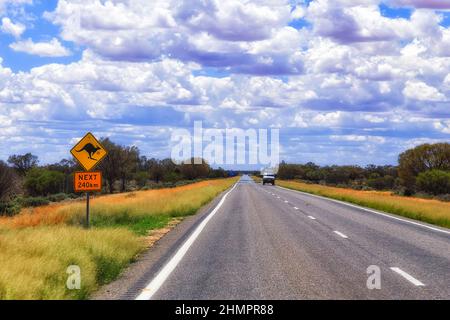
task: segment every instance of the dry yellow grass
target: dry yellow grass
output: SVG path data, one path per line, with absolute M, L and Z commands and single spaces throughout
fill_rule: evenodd
M 153 233 L 148 234 L 149 230 L 163 228 L 177 217 L 193 214 L 201 207 L 233 184 L 237 178 L 206 181 L 171 189 L 153 190 L 98 197 L 92 200 L 92 215 L 93 227 L 90 231 L 82 228 L 85 206 L 84 202 L 73 202 L 63 203 L 25 210 L 18 216 L 0 219 L 0 299 L 84 299 L 101 285 L 113 280 L 134 257 L 158 235 Z M 68 275 L 66 271 L 69 265 L 78 265 L 81 269 L 81 290 L 67 290 L 66 285 Z
M 124 266 L 143 248 L 143 243 L 138 237 L 128 230 L 120 229 L 85 230 L 80 228 L 64 226 L 53 226 L 51 227 L 40 227 L 17 230 L 4 228 L 0 229 L 0 299 L 84 299 L 100 285 L 109 281 L 116 277 Z M 67 290 L 66 283 L 68 277 L 67 268 L 72 265 L 78 265 L 81 269 L 81 290 Z
M 100 220 L 111 219 L 117 222 L 129 218 L 137 218 L 154 215 L 160 215 L 181 216 L 194 213 L 198 208 L 210 201 L 221 192 L 236 182 L 236 178 L 229 178 L 204 181 L 184 186 L 173 188 L 155 190 L 141 191 L 130 193 L 100 196 L 91 200 L 91 215 L 94 222 Z M 85 211 L 85 201 L 78 201 L 76 202 L 68 202 L 33 208 L 24 209 L 20 214 L 13 217 L 0 219 L 0 225 L 17 228 L 45 225 L 72 224 L 82 224 L 84 219 Z
M 363 191 L 312 184 L 308 184 L 297 181 L 288 181 L 278 180 L 277 184 L 284 187 L 305 192 L 332 198 L 357 204 L 363 206 L 415 219 L 445 227 L 450 228 L 450 203 L 441 201 L 394 195 L 389 192 L 371 191 Z

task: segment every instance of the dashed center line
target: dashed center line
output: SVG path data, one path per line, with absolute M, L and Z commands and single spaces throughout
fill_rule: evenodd
M 338 231 L 334 231 L 334 233 L 335 233 L 343 238 L 347 239 L 349 237 L 344 234 Z
M 397 267 L 391 267 L 390 269 L 401 276 L 405 279 L 411 283 L 416 286 L 425 286 L 425 284 L 420 281 L 401 269 Z M 348 236 L 343 233 L 339 231 L 335 230 L 334 233 L 345 239 L 348 239 Z M 313 216 L 309 215 L 307 217 L 312 220 L 316 220 L 317 219 Z M 279 199 L 281 199 L 281 197 L 276 195 L 276 194 L 268 192 L 270 194 L 277 197 Z M 294 206 L 293 209 L 297 210 L 301 210 L 299 208 Z M 289 203 L 289 201 L 284 199 L 284 203 Z
M 425 286 L 423 283 L 412 276 L 399 268 L 395 267 L 391 267 L 390 269 L 395 272 L 397 273 L 416 286 Z

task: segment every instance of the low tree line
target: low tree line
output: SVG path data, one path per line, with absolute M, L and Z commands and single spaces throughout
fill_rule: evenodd
M 436 196 L 450 194 L 450 143 L 437 143 L 435 144 L 423 144 L 400 154 L 398 160 L 398 166 L 387 165 L 383 166 L 370 165 L 363 167 L 350 165 L 346 166 L 320 166 L 311 162 L 304 164 L 289 164 L 282 161 L 277 176 L 281 179 L 300 179 L 308 182 L 326 184 L 336 186 L 349 187 L 362 190 L 393 190 L 404 195 L 412 195 L 418 193 L 424 193 Z M 447 195 L 440 198 L 447 199 Z
M 144 156 L 136 146 L 123 146 L 113 142 L 109 138 L 101 139 L 101 144 L 109 151 L 108 155 L 95 170 L 102 171 L 104 183 L 103 192 L 113 193 L 131 190 L 156 188 L 176 186 L 200 179 L 228 177 L 228 172 L 222 169 L 213 169 L 204 161 L 200 164 L 174 164 L 170 158 L 161 160 Z M 0 214 L 16 214 L 22 207 L 43 205 L 53 201 L 59 201 L 64 199 L 78 197 L 74 194 L 73 185 L 74 172 L 83 170 L 74 159 L 64 159 L 57 163 L 46 165 L 39 165 L 39 161 L 37 156 L 28 153 L 23 155 L 11 155 L 6 162 L 0 160 Z

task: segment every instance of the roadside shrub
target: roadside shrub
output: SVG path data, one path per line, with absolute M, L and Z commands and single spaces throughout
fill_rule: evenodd
M 25 197 L 27 198 L 22 198 L 19 200 L 22 207 L 36 207 L 46 205 L 48 205 L 50 202 L 47 198 L 43 197 Z
M 58 202 L 63 201 L 69 198 L 69 195 L 64 193 L 60 193 L 52 195 L 51 195 L 47 197 L 48 200 L 52 202 Z
M 399 155 L 399 160 L 398 173 L 404 186 L 410 189 L 414 189 L 417 178 L 420 174 L 429 170 L 441 170 L 446 171 L 450 170 L 450 143 L 438 143 L 434 144 L 423 144 L 408 150 Z M 428 189 L 428 186 L 424 187 Z M 425 182 L 426 178 L 423 182 Z
M 12 201 L 4 202 L 0 202 L 0 216 L 13 216 L 21 212 L 21 206 L 16 199 Z
M 427 199 L 433 199 L 437 196 L 434 196 L 428 193 L 420 191 L 421 192 L 416 192 L 414 195 L 414 197 L 418 198 Z
M 436 196 L 437 199 L 441 201 L 448 202 L 450 202 L 450 194 L 443 194 L 445 195 L 440 195 Z
M 397 187 L 394 191 L 393 194 L 403 196 L 409 197 L 413 195 L 414 195 L 414 191 L 411 189 L 406 187 L 400 186 L 401 187 Z
M 434 169 L 436 170 L 431 170 L 423 172 L 418 175 L 416 179 L 416 184 L 418 189 L 434 195 L 445 194 L 450 193 L 450 172 Z
M 149 178 L 149 174 L 148 173 L 144 171 L 139 171 L 141 172 L 137 172 L 134 176 L 134 179 L 138 188 L 143 189 L 141 188 L 145 187 L 147 182 Z
M 43 196 L 51 194 L 55 194 L 61 192 L 65 181 L 65 177 L 63 173 L 49 170 L 41 168 L 33 168 L 26 174 L 25 181 L 24 185 L 27 190 L 28 194 L 32 196 Z
M 378 190 L 385 190 L 392 189 L 394 185 L 395 181 L 394 177 L 387 175 L 388 176 L 372 178 L 367 180 L 367 185 L 371 188 Z
M 180 174 L 176 172 L 169 172 L 164 175 L 164 181 L 170 182 L 174 183 L 173 182 L 179 181 L 182 178 Z

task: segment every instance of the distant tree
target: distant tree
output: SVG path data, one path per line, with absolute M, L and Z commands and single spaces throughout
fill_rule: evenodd
M 411 190 L 415 188 L 416 178 L 420 173 L 430 170 L 436 169 L 446 171 L 450 171 L 450 143 L 438 143 L 434 144 L 423 144 L 399 154 L 399 161 L 398 174 L 402 181 L 402 184 L 407 188 Z
M 25 176 L 26 173 L 31 169 L 37 166 L 38 162 L 38 157 L 29 153 L 22 155 L 12 155 L 8 158 L 8 162 L 20 175 Z
M 210 173 L 210 177 L 213 178 L 223 178 L 228 177 L 228 174 L 223 168 L 219 167 L 218 169 L 211 170 Z
M 99 140 L 106 150 L 108 150 L 108 154 L 103 161 L 99 164 L 98 168 L 102 173 L 104 177 L 108 187 L 108 191 L 112 194 L 114 191 L 114 182 L 120 178 L 121 172 L 121 167 L 120 169 L 122 155 L 121 152 L 121 147 L 113 142 L 108 138 L 104 138 Z
M 163 168 L 165 173 L 170 172 L 174 172 L 178 174 L 180 173 L 180 169 L 179 166 L 174 163 L 171 158 L 167 158 L 162 160 L 161 159 L 160 163 Z
M 98 169 L 101 170 L 106 181 L 110 193 L 114 193 L 114 185 L 115 181 L 120 180 L 120 189 L 122 192 L 126 190 L 126 182 L 130 179 L 138 172 L 139 167 L 142 163 L 141 160 L 147 161 L 144 159 L 140 158 L 138 148 L 134 146 L 122 146 L 113 142 L 108 138 L 104 138 L 100 140 L 105 149 L 108 150 L 108 156 L 99 164 Z
M 201 164 L 195 164 L 195 163 L 194 159 L 191 159 L 191 163 L 185 163 L 181 165 L 180 171 L 184 178 L 188 180 L 192 180 L 200 178 L 207 178 L 211 169 L 210 167 L 205 160 L 201 159 L 201 161 L 197 161 L 197 162 L 201 162 Z
M 351 181 L 362 177 L 363 169 L 357 166 L 331 166 L 324 168 L 325 174 L 325 182 L 332 184 L 347 184 Z
M 393 188 L 395 183 L 395 178 L 391 176 L 387 175 L 382 177 L 378 176 L 378 177 L 373 176 L 373 177 L 367 180 L 367 186 L 374 189 L 379 190 L 388 190 Z
M 45 167 L 49 170 L 56 171 L 63 173 L 65 177 L 63 192 L 66 193 L 70 193 L 74 192 L 73 187 L 73 173 L 76 171 L 82 170 L 78 163 L 73 160 L 65 159 L 64 159 L 60 161 L 60 162 L 48 165 Z
M 7 166 L 6 162 L 0 161 L 0 202 L 6 202 L 10 200 L 15 195 L 20 191 L 19 185 L 18 178 L 14 170 Z
M 78 164 L 74 160 L 64 159 L 60 161 L 60 162 L 52 164 L 46 166 L 46 168 L 53 171 L 57 171 L 66 174 L 70 174 L 76 171 L 81 169 Z
M 159 160 L 154 159 L 150 159 L 149 162 L 149 173 L 150 179 L 158 183 L 161 181 L 166 173 L 164 166 L 163 166 Z
M 277 174 L 278 178 L 283 179 L 294 179 L 298 174 L 299 176 L 299 169 L 300 165 L 288 164 L 284 161 L 282 161 L 279 166 L 279 169 Z
M 146 184 L 149 179 L 149 173 L 146 171 L 139 171 L 135 173 L 133 178 L 134 178 L 138 187 L 141 188 L 145 187 Z
M 149 169 L 149 165 L 148 158 L 145 156 L 140 156 L 138 160 L 138 164 L 137 169 L 139 172 L 146 171 L 150 170 Z
M 310 170 L 306 172 L 306 179 L 313 182 L 317 182 L 316 183 L 322 180 L 324 180 L 325 176 L 325 174 L 324 170 L 318 169 L 314 170 Z
M 35 167 L 28 171 L 26 175 L 24 185 L 26 189 L 28 194 L 32 196 L 45 196 L 62 192 L 64 185 L 64 179 L 65 177 L 63 173 L 56 171 L 49 170 L 44 168 L 39 168 Z
M 419 173 L 416 180 L 418 189 L 427 193 L 435 195 L 446 194 L 450 194 L 450 172 L 448 171 L 439 170 L 433 169 L 435 170 L 431 170 Z
M 173 171 L 169 171 L 164 174 L 163 180 L 167 182 L 171 182 L 173 183 L 182 180 L 183 177 L 182 176 L 179 172 Z
M 139 164 L 139 149 L 135 146 L 127 147 L 119 147 L 120 162 L 119 169 L 119 174 L 121 181 L 121 190 L 122 192 L 126 191 L 126 186 L 127 180 L 131 178 L 137 171 Z

